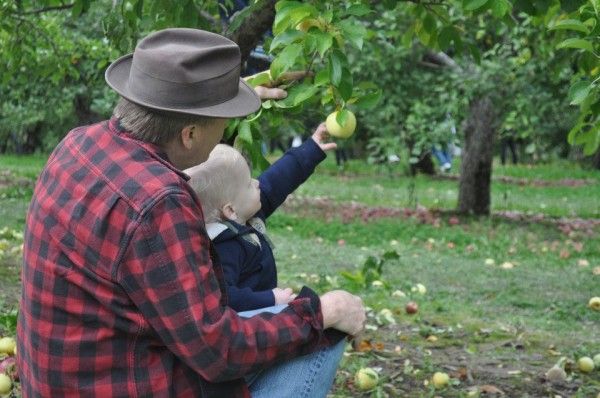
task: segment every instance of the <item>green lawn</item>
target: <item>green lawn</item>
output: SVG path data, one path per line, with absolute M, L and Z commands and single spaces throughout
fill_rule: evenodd
M 348 349 L 331 396 L 448 397 L 478 396 L 495 386 L 511 397 L 534 397 L 557 396 L 594 397 L 600 392 L 600 371 L 582 375 L 573 363 L 579 356 L 600 354 L 600 312 L 587 308 L 591 296 L 600 296 L 600 245 L 599 222 L 600 173 L 563 162 L 534 166 L 495 166 L 492 199 L 493 216 L 488 218 L 453 216 L 448 212 L 421 212 L 427 217 L 411 216 L 376 217 L 359 211 L 383 207 L 396 212 L 408 206 L 410 215 L 416 204 L 425 209 L 452 210 L 456 205 L 459 181 L 421 176 L 412 178 L 355 160 L 341 173 L 329 157 L 310 180 L 299 189 L 293 200 L 269 219 L 269 233 L 275 245 L 281 285 L 297 288 L 306 283 L 321 292 L 335 288 L 348 288 L 361 295 L 370 308 L 369 327 L 358 350 Z M 20 244 L 18 237 L 11 235 L 10 230 L 21 230 L 33 182 L 43 163 L 43 158 L 0 157 L 0 168 L 7 171 L 0 191 L 1 215 L 9 230 L 4 238 L 10 248 L 0 258 L 0 290 L 12 293 L 0 295 L 6 328 L 13 329 L 12 314 L 18 294 L 18 250 L 9 251 Z M 374 275 L 384 286 L 352 282 L 341 273 L 359 274 L 369 256 L 379 259 L 388 251 L 395 251 L 400 258 L 384 260 L 381 274 Z M 357 392 L 352 374 L 362 366 L 375 367 L 382 380 L 372 392 Z M 554 385 L 544 380 L 544 373 L 563 356 L 567 359 L 568 380 Z M 435 392 L 429 381 L 434 371 L 444 371 L 451 375 L 451 386 Z M 498 212 L 507 210 L 522 212 L 530 221 L 511 220 Z M 419 314 L 408 316 L 403 309 L 409 299 L 418 302 Z M 390 309 L 395 322 L 391 324 L 377 314 L 383 309 Z M 418 284 L 426 286 L 424 295 L 411 289 Z M 367 215 L 365 219 L 347 217 L 352 213 Z

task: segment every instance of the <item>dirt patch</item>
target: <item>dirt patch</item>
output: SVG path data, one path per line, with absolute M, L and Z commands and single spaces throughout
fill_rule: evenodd
M 559 358 L 531 351 L 526 342 L 514 338 L 477 342 L 482 336 L 469 335 L 463 331 L 441 337 L 435 342 L 429 342 L 415 331 L 412 325 L 392 325 L 378 330 L 374 338 L 350 354 L 365 358 L 369 366 L 378 370 L 381 380 L 380 389 L 386 397 L 418 397 L 429 396 L 452 397 L 478 396 L 527 397 L 570 397 L 579 392 L 595 397 L 600 390 L 595 391 L 591 384 L 599 381 L 589 382 L 577 372 L 567 369 L 569 376 L 565 382 L 553 383 L 546 380 L 545 373 Z M 354 385 L 353 374 L 346 370 L 341 370 L 340 376 L 345 380 L 335 388 L 340 397 L 350 391 L 351 396 L 361 396 Z M 451 378 L 451 384 L 442 390 L 435 390 L 429 381 L 434 372 L 446 372 Z
M 365 222 L 373 221 L 384 218 L 412 219 L 424 224 L 438 226 L 443 222 L 452 225 L 460 224 L 459 214 L 452 210 L 446 210 L 428 209 L 423 207 L 409 208 L 371 207 L 355 202 L 337 203 L 328 198 L 309 198 L 290 195 L 283 206 L 284 211 L 289 211 L 304 217 L 310 217 L 323 219 L 329 222 L 335 219 L 339 219 L 345 223 L 359 220 Z M 505 221 L 521 223 L 542 223 L 554 226 L 567 235 L 575 233 L 582 233 L 588 236 L 593 235 L 600 224 L 600 219 L 588 219 L 563 217 L 555 218 L 540 214 L 528 214 L 516 211 L 500 211 L 492 213 L 492 217 Z

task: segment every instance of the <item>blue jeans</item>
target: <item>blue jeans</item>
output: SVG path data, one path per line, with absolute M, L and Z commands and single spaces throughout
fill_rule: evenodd
M 274 397 L 283 398 L 325 398 L 330 390 L 334 380 L 338 366 L 345 348 L 346 340 L 344 339 L 335 345 L 310 354 L 277 364 L 272 367 L 250 375 L 246 377 L 253 398 L 270 398 Z M 288 305 L 276 305 L 276 306 L 238 313 L 243 317 L 250 317 L 262 312 L 278 313 Z
M 441 150 L 434 147 L 433 146 L 432 151 L 433 155 L 435 156 L 441 166 L 447 163 L 450 164 L 452 163 L 452 156 L 449 150 L 445 148 Z

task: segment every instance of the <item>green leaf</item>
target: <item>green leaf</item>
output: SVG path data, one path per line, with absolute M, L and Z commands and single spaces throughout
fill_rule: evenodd
M 144 0 L 137 0 L 134 7 L 134 11 L 138 18 L 142 19 L 142 15 Z
M 73 4 L 73 6 L 71 12 L 72 17 L 75 18 L 82 14 L 84 3 L 83 5 L 83 0 L 75 0 Z
M 288 30 L 284 32 L 275 36 L 270 46 L 269 51 L 272 52 L 281 46 L 286 46 L 296 41 L 305 35 L 303 32 L 296 30 Z
M 429 13 L 428 13 L 423 20 L 423 28 L 426 32 L 430 34 L 436 30 L 436 21 L 434 17 Z
M 412 46 L 412 42 L 415 32 L 415 26 L 413 25 L 402 35 L 401 40 L 401 42 L 404 47 L 409 48 Z
M 593 6 L 596 16 L 600 16 L 600 0 L 590 0 L 590 1 Z
M 319 31 L 315 29 L 309 33 L 309 37 L 314 38 L 315 42 L 316 50 L 322 58 L 325 54 L 331 47 L 333 43 L 333 38 L 331 34 L 324 32 Z
M 335 50 L 329 53 L 329 72 L 332 84 L 337 87 L 341 81 L 342 75 L 342 71 L 343 65 L 347 63 L 346 58 L 344 54 L 338 50 Z
M 309 84 L 302 84 L 297 86 L 292 87 L 288 92 L 288 97 L 286 97 L 286 101 L 292 106 L 296 106 L 303 102 L 312 97 L 319 91 L 319 87 Z
M 362 16 L 366 15 L 372 12 L 372 11 L 367 5 L 363 4 L 353 4 L 345 12 L 347 15 Z
M 293 108 L 312 97 L 319 91 L 319 87 L 307 83 L 303 83 L 299 85 L 293 86 L 288 90 L 288 94 L 285 99 L 273 102 L 273 105 L 278 108 L 288 109 L 289 108 Z
M 345 101 L 349 100 L 352 95 L 353 89 L 353 80 L 352 75 L 348 68 L 343 68 L 342 73 L 342 78 L 339 85 L 337 87 L 340 94 L 343 100 Z
M 380 100 L 382 96 L 382 90 L 378 90 L 372 93 L 366 94 L 360 97 L 354 102 L 354 106 L 359 109 L 363 110 L 370 109 L 377 105 Z
M 584 4 L 588 0 L 562 0 L 559 2 L 562 9 L 568 13 L 574 12 L 575 11 Z M 551 2 L 546 2 L 549 3 Z
M 570 38 L 565 40 L 557 45 L 557 49 L 569 48 L 580 49 L 593 53 L 594 51 L 593 46 L 591 42 L 583 39 L 574 38 Z
M 481 53 L 478 47 L 470 44 L 469 47 L 469 49 L 476 63 L 479 64 L 481 63 Z
M 589 28 L 585 24 L 578 20 L 572 19 L 564 19 L 566 20 L 561 20 L 557 22 L 548 29 L 553 30 L 572 30 L 582 32 L 589 35 Z
M 316 73 L 314 80 L 314 85 L 317 86 L 321 86 L 326 85 L 330 83 L 329 73 L 329 69 L 323 68 Z
M 339 23 L 339 25 L 343 33 L 343 37 L 349 41 L 353 46 L 360 50 L 362 49 L 364 39 L 367 33 L 366 28 L 360 23 L 356 21 L 352 20 L 346 20 Z
M 346 120 L 349 116 L 348 110 L 344 109 L 340 109 L 342 110 L 339 110 L 336 116 L 336 121 L 337 121 L 339 125 L 343 126 L 345 124 Z M 367 265 L 368 259 L 365 263 L 365 267 Z M 364 265 L 363 268 L 364 270 Z
M 465 10 L 468 11 L 473 11 L 481 8 L 486 5 L 487 2 L 488 4 L 488 0 L 464 0 L 463 2 Z
M 273 25 L 273 33 L 278 34 L 289 28 L 294 28 L 302 20 L 310 16 L 317 16 L 318 12 L 314 6 L 298 2 L 283 2 L 287 3 L 279 9 L 277 11 Z
M 595 153 L 598 149 L 600 145 L 600 125 L 595 125 L 591 130 L 587 132 L 588 138 L 584 146 L 584 155 L 589 156 Z
M 512 6 L 510 2 L 507 0 L 495 0 L 491 2 L 491 7 L 492 15 L 496 18 L 501 18 L 509 12 Z
M 575 141 L 577 136 L 580 131 L 586 124 L 581 121 L 577 121 L 579 122 L 569 131 L 567 138 L 567 142 L 571 145 L 575 145 Z
M 286 71 L 291 69 L 295 64 L 297 60 L 302 54 L 302 47 L 299 43 L 294 43 L 284 48 L 284 49 L 272 62 L 270 68 L 271 75 L 272 79 L 276 80 L 280 74 Z
M 590 93 L 592 87 L 590 83 L 586 81 L 579 81 L 571 86 L 569 90 L 568 96 L 571 105 L 578 105 L 582 103 L 587 97 Z
M 198 22 L 198 17 L 199 13 L 193 0 L 189 0 L 184 6 L 183 11 L 181 22 L 182 22 L 183 26 L 191 28 L 197 26 Z
M 249 78 L 246 82 L 253 87 L 266 84 L 266 83 L 270 83 L 271 80 L 270 75 L 268 71 L 264 71 L 255 75 L 251 78 Z
M 450 47 L 450 43 L 455 40 L 456 35 L 456 31 L 454 27 L 452 26 L 445 26 L 439 31 L 438 36 L 438 44 L 441 50 L 445 50 L 449 48 Z
M 242 141 L 249 144 L 253 142 L 252 134 L 250 126 L 250 123 L 246 120 L 242 120 L 239 125 L 238 128 L 238 133 L 237 138 L 238 138 Z

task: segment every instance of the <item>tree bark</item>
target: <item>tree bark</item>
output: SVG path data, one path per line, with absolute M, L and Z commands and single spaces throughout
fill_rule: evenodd
M 470 115 L 465 124 L 465 140 L 463 149 L 459 188 L 458 209 L 460 213 L 483 215 L 490 215 L 490 196 L 493 150 L 493 144 L 495 133 L 495 113 L 492 102 L 487 96 L 473 100 L 470 107 Z
M 275 6 L 276 0 L 265 0 L 263 6 L 257 9 L 246 17 L 239 28 L 236 31 L 229 34 L 229 38 L 233 41 L 237 43 L 240 48 L 242 59 L 242 65 L 246 61 L 252 51 L 262 39 L 264 34 L 270 29 L 273 24 L 275 16 Z
M 82 126 L 92 124 L 104 119 L 103 116 L 95 112 L 91 108 L 92 100 L 88 95 L 84 94 L 77 94 L 74 98 L 74 108 L 75 114 L 78 120 L 78 126 Z

